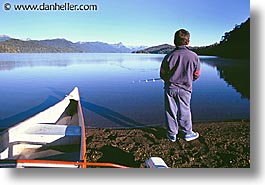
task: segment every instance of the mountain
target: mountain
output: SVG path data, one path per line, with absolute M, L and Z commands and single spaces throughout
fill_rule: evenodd
M 150 47 L 142 50 L 135 51 L 134 53 L 143 53 L 158 54 L 166 54 L 173 50 L 176 47 L 166 44 L 164 44 L 162 45 Z
M 56 48 L 56 50 L 60 50 L 64 51 L 68 53 L 77 53 L 84 52 L 79 48 L 77 47 L 75 43 L 72 42 L 65 39 L 52 39 L 48 40 L 37 40 L 31 41 L 37 44 L 39 44 L 47 47 Z
M 131 53 L 132 51 L 129 47 L 125 46 L 122 42 L 120 42 L 116 44 L 112 44 L 110 45 L 117 49 L 125 53 Z
M 80 43 L 81 42 L 77 43 L 76 42 L 76 46 L 80 48 L 83 52 L 94 53 L 129 53 L 129 50 L 125 49 L 125 47 L 119 48 L 118 46 L 106 43 L 100 42 L 84 42 Z
M 117 48 L 116 47 L 106 43 L 100 42 L 78 42 L 74 43 L 65 39 L 52 39 L 50 40 L 45 40 L 33 41 L 35 42 L 46 46 L 55 48 L 66 49 L 66 47 L 69 52 L 78 53 L 112 53 L 123 52 Z
M 149 48 L 148 46 L 125 46 L 131 50 L 131 52 L 134 52 L 142 50 Z
M 124 46 L 121 42 L 116 44 L 111 44 L 100 42 L 78 42 L 74 43 L 65 39 L 36 40 L 26 40 L 24 41 L 16 39 L 13 39 L 8 36 L 4 35 L 0 35 L 0 53 L 9 52 L 14 52 L 39 53 L 43 53 L 50 52 L 54 53 L 58 52 L 75 53 L 138 53 L 166 54 L 173 50 L 175 47 L 167 44 L 146 48 L 145 46 L 139 47 L 130 47 Z M 212 45 L 200 47 L 190 47 L 191 50 L 193 50 L 200 55 L 211 55 L 224 57 L 231 58 L 250 58 L 250 17 L 247 21 L 239 25 L 236 25 L 233 30 L 225 33 L 220 42 Z
M 100 42 L 78 42 L 74 43 L 65 39 L 58 39 L 36 40 L 29 40 L 31 39 L 25 40 L 11 39 L 11 38 L 7 36 L 5 36 L 0 37 L 2 42 L 0 42 L 0 53 L 4 53 L 8 52 L 15 53 L 55 53 L 59 52 L 60 53 L 64 52 L 67 53 L 130 53 L 133 51 L 131 48 L 124 46 L 121 42 L 116 44 L 111 44 Z
M 0 35 L 0 42 L 1 42 L 11 39 L 9 36 L 5 35 Z
M 0 53 L 51 53 L 57 52 L 59 53 L 68 52 L 70 51 L 66 48 L 60 48 L 42 45 L 39 43 L 35 41 L 24 41 L 16 39 L 11 39 L 1 42 L 0 43 Z
M 148 46 L 125 46 L 121 41 L 120 43 L 114 44 L 111 45 L 115 47 L 115 48 L 120 50 L 126 53 L 131 53 L 136 51 L 141 50 L 148 48 Z

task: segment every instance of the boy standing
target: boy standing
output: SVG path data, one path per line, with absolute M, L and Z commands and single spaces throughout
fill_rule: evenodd
M 200 133 L 193 132 L 192 127 L 192 120 L 191 115 L 190 104 L 192 89 L 192 82 L 196 80 L 200 75 L 200 61 L 197 54 L 187 48 L 187 45 L 189 45 L 190 39 L 190 34 L 187 30 L 181 29 L 175 33 L 174 45 L 175 43 L 176 48 L 163 59 L 160 70 L 160 77 L 164 80 L 165 86 L 165 105 L 166 121 L 166 125 L 168 129 L 167 137 L 173 142 L 175 143 L 178 132 L 179 126 L 184 134 L 184 138 L 187 142 L 198 138 Z

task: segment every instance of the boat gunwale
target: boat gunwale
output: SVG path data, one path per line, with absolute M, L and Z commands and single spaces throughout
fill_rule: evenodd
M 23 123 L 25 123 L 27 128 L 28 121 L 30 124 L 30 120 L 40 115 L 44 112 L 47 111 L 51 110 L 52 107 L 57 107 L 55 106 L 65 101 L 69 101 L 69 102 L 64 110 L 61 115 L 65 112 L 66 108 L 70 105 L 70 100 L 73 100 L 77 102 L 77 107 L 76 105 L 78 121 L 78 126 L 80 126 L 81 130 L 80 139 L 79 158 L 80 161 L 85 162 L 86 162 L 86 145 L 85 130 L 85 126 L 82 108 L 80 101 L 80 95 L 79 91 L 77 87 L 75 87 L 65 98 L 59 101 L 53 105 L 38 113 L 20 122 L 15 125 L 11 126 L 11 127 L 0 132 L 0 136 L 3 137 L 9 137 L 10 132 L 11 132 L 17 129 L 20 129 L 20 127 L 23 127 Z M 6 147 L 4 142 L 4 140 L 1 144 L 2 148 L 2 153 L 6 151 L 10 146 L 9 145 L 10 141 L 9 140 Z M 4 161 L 9 158 L 2 158 L 4 159 L 0 159 L 0 161 Z M 27 160 L 34 160 L 32 159 L 24 159 Z M 83 166 L 81 167 L 85 167 L 85 166 L 82 162 Z M 4 136 L 7 134 L 9 136 Z

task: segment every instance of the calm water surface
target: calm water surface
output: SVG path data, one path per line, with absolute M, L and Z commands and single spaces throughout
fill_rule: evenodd
M 164 124 L 163 102 L 163 81 L 147 82 L 140 81 L 141 80 L 159 77 L 159 70 L 161 61 L 164 55 L 128 54 L 0 54 L 0 106 L 0 127 L 7 127 L 15 124 L 58 102 L 76 86 L 79 88 L 86 125 L 90 127 L 113 127 L 118 128 L 151 126 L 155 126 Z M 214 121 L 240 119 L 250 119 L 249 82 L 249 66 L 244 62 L 218 58 L 214 57 L 205 57 L 201 56 L 202 68 L 202 74 L 199 80 L 194 83 L 192 102 L 192 113 L 194 122 L 207 121 Z

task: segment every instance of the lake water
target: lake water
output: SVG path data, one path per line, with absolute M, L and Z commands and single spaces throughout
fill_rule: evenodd
M 163 81 L 147 82 L 138 80 L 142 80 L 159 77 L 159 70 L 161 61 L 164 55 L 132 54 L 81 54 L 0 54 L 0 127 L 4 128 L 15 124 L 33 115 L 58 102 L 76 86 L 79 88 L 86 125 L 94 128 L 111 127 L 120 128 L 164 125 Z M 194 83 L 192 99 L 192 113 L 194 122 L 242 119 L 250 119 L 249 65 L 245 62 L 213 57 L 205 57 L 201 56 L 202 68 L 202 74 L 198 81 Z

